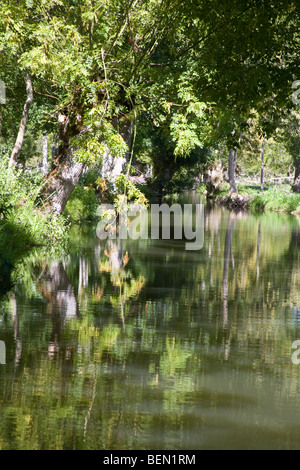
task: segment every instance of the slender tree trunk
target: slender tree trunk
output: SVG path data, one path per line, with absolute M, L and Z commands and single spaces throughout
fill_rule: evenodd
M 31 77 L 29 72 L 26 68 L 26 80 L 25 78 L 27 98 L 25 103 L 22 117 L 17 138 L 11 155 L 9 163 L 9 167 L 14 167 L 17 163 L 18 159 L 22 146 L 27 124 L 29 112 L 30 107 L 33 101 L 33 89 Z
M 58 146 L 58 138 L 57 134 L 53 134 L 52 147 L 52 161 L 54 160 L 57 154 Z
M 0 104 L 6 104 L 6 88 L 5 84 L 1 79 L 0 81 Z
M 264 156 L 265 142 L 266 134 L 264 134 L 262 145 L 261 162 L 261 189 L 263 192 L 264 188 Z
M 292 187 L 293 191 L 297 193 L 300 193 L 300 159 L 299 157 L 296 161 L 295 166 L 295 176 L 294 183 Z
M 48 172 L 49 171 L 48 164 L 48 146 L 47 131 L 44 131 L 43 134 L 42 147 L 43 161 L 42 168 L 43 176 L 45 176 Z
M 230 148 L 229 151 L 229 156 L 228 173 L 230 186 L 230 190 L 231 194 L 235 194 L 238 192 L 237 189 L 235 179 L 235 175 L 237 158 L 238 146 L 234 147 L 236 148 Z M 239 145 L 240 143 L 242 135 L 241 131 L 239 136 L 238 143 Z M 234 136 L 235 131 L 233 131 L 231 136 Z
M 237 191 L 235 179 L 236 157 L 236 153 L 235 149 L 231 148 L 229 151 L 229 161 L 228 172 L 230 187 L 231 194 L 237 193 Z

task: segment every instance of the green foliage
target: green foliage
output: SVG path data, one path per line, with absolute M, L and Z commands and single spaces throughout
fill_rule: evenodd
M 106 155 L 110 154 L 116 157 L 124 157 L 128 149 L 126 144 L 120 135 L 111 123 L 103 120 L 105 109 L 101 106 L 97 106 L 87 113 L 86 113 L 84 121 L 86 128 L 80 135 L 72 139 L 72 144 L 75 149 L 74 156 L 75 161 L 90 165 L 99 164 Z
M 73 147 L 75 160 L 86 165 L 99 165 L 108 154 L 123 157 L 128 150 L 122 131 L 122 123 L 137 121 L 137 138 L 130 170 L 144 171 L 147 164 L 153 167 L 152 187 L 161 194 L 191 187 L 207 159 L 219 159 L 222 149 L 227 158 L 227 145 L 237 145 L 239 133 L 247 134 L 252 120 L 256 117 L 258 122 L 255 136 L 248 148 L 240 152 L 245 170 L 255 174 L 259 168 L 259 140 L 262 130 L 274 133 L 284 108 L 290 100 L 290 84 L 297 69 L 297 24 L 300 14 L 294 2 L 270 2 L 263 0 L 258 8 L 245 0 L 228 2 L 182 2 L 172 1 L 126 2 L 122 0 L 90 1 L 45 0 L 37 2 L 22 0 L 17 4 L 9 0 L 0 4 L 0 77 L 7 85 L 7 104 L 0 108 L 1 150 L 10 153 L 26 97 L 23 80 L 26 69 L 31 73 L 34 89 L 34 102 L 21 158 L 32 163 L 38 157 L 36 145 L 43 129 L 60 131 L 62 142 Z M 284 134 L 284 144 L 278 145 L 279 138 L 266 148 L 266 162 L 271 171 L 283 171 L 290 161 L 290 154 L 295 158 L 298 143 L 297 118 L 294 125 L 286 118 L 291 135 Z M 69 204 L 71 219 L 79 221 L 87 213 L 86 196 L 80 188 Z M 131 199 L 144 201 L 140 191 L 123 174 L 117 184 L 119 191 L 128 193 Z M 109 193 L 107 181 L 99 181 L 98 191 Z M 1 201 L 2 215 L 7 213 L 7 206 Z
M 138 131 L 135 148 L 135 153 L 134 166 L 145 172 L 148 165 L 151 165 L 153 169 L 153 176 L 149 188 L 143 188 L 143 191 L 155 193 L 170 193 L 192 188 L 195 184 L 195 180 L 200 176 L 201 167 L 211 155 L 211 151 L 206 147 L 197 146 L 187 151 L 188 142 L 185 148 L 187 152 L 182 155 L 175 156 L 176 143 L 170 139 L 170 131 L 169 122 L 167 121 L 161 126 L 157 127 L 152 123 L 148 114 L 143 112 L 138 121 Z
M 180 156 L 189 155 L 192 150 L 196 147 L 199 146 L 199 147 L 203 146 L 197 135 L 197 125 L 194 123 L 188 123 L 186 117 L 176 114 L 174 117 L 170 126 L 171 135 L 176 144 L 174 152 L 174 156 Z
M 283 133 L 281 127 L 284 122 L 280 122 L 272 137 L 265 139 L 264 152 L 264 168 L 265 178 L 271 177 L 275 175 L 287 175 L 290 170 L 291 170 L 294 158 L 288 143 L 288 139 L 283 137 Z M 261 135 L 256 120 L 256 126 L 254 125 L 248 128 L 242 136 L 241 144 L 238 153 L 238 165 L 241 173 L 245 173 L 249 175 L 259 175 L 261 170 L 262 159 L 261 155 L 262 151 L 263 136 Z
M 260 189 L 247 186 L 243 186 L 239 185 L 239 192 L 250 196 L 251 198 L 249 206 L 252 210 L 258 210 L 282 212 L 293 213 L 300 213 L 300 195 L 292 192 L 290 186 L 282 184 L 283 185 L 269 185 L 263 192 Z
M 173 114 L 170 125 L 170 134 L 176 145 L 174 151 L 175 157 L 180 156 L 187 156 L 197 147 L 203 148 L 204 144 L 205 134 L 204 129 L 207 124 L 207 118 L 205 111 L 209 105 L 199 101 L 196 96 L 195 91 L 190 83 L 188 78 L 189 72 L 185 72 L 179 79 L 178 93 L 178 97 L 180 101 L 185 108 L 184 114 L 180 111 Z
M 63 214 L 68 217 L 69 217 L 72 222 L 78 224 L 91 220 L 95 219 L 98 206 L 99 206 L 99 201 L 96 195 L 93 187 L 89 186 L 85 186 L 80 182 L 76 187 L 71 196 L 66 206 Z
M 63 218 L 59 217 L 55 217 L 51 214 L 47 214 L 42 208 L 38 208 L 35 201 L 41 188 L 41 176 L 32 174 L 30 178 L 25 174 L 19 170 L 14 172 L 10 169 L 7 169 L 6 163 L 0 162 L 0 201 L 1 205 L 0 226 L 0 251 L 8 252 L 10 249 L 12 254 L 17 253 L 26 246 L 43 245 L 43 244 L 56 243 L 58 246 L 65 243 L 67 239 L 67 227 Z
M 121 174 L 116 179 L 116 183 L 118 190 L 121 195 L 125 195 L 128 201 L 133 202 L 142 206 L 147 207 L 148 203 L 148 201 L 145 196 L 138 188 L 129 178 L 127 175 Z M 118 208 L 119 200 L 119 199 L 117 197 L 116 202 Z

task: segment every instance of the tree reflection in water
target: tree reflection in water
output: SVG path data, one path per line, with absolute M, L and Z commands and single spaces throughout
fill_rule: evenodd
M 0 306 L 8 311 L 0 325 L 3 339 L 7 339 L 8 363 L 14 364 L 14 370 L 0 368 L 0 399 L 2 410 L 0 422 L 0 448 L 46 448 L 150 448 L 203 448 L 213 446 L 221 434 L 223 444 L 245 445 L 241 426 L 247 430 L 245 435 L 254 445 L 258 438 L 272 442 L 274 425 L 283 419 L 287 420 L 286 430 L 276 442 L 283 446 L 292 439 L 293 415 L 289 426 L 286 414 L 288 399 L 295 407 L 298 373 L 289 358 L 290 345 L 300 334 L 299 325 L 299 228 L 297 219 L 279 216 L 234 214 L 216 207 L 205 209 L 205 244 L 201 251 L 192 253 L 184 250 L 184 241 L 172 240 L 119 241 L 115 240 L 99 241 L 91 238 L 62 261 L 33 259 L 22 270 L 22 281 L 10 292 L 9 305 L 3 301 Z

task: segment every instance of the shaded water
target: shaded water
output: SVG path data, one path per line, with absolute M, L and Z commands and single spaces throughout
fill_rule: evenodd
M 74 250 L 63 259 L 29 258 L 15 272 L 15 286 L 0 302 L 0 339 L 6 343 L 6 365 L 0 365 L 0 449 L 205 449 L 300 448 L 300 366 L 292 363 L 292 342 L 300 338 L 300 235 L 298 218 L 292 216 L 231 214 L 224 209 L 207 206 L 205 210 L 205 246 L 199 251 L 186 251 L 184 240 L 144 240 L 117 242 L 100 242 L 95 235 L 95 228 L 73 231 Z

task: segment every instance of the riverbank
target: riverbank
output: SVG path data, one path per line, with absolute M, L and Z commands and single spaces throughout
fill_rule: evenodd
M 13 172 L 4 165 L 0 163 L 0 282 L 0 296 L 9 291 L 13 283 L 11 276 L 16 266 L 27 256 L 34 250 L 51 255 L 62 252 L 68 241 L 68 235 L 70 224 L 68 220 L 63 216 L 55 217 L 47 212 L 35 202 L 39 193 L 42 183 L 42 175 L 35 173 L 28 175 L 17 169 Z
M 265 186 L 264 191 L 258 186 L 243 184 L 238 184 L 238 195 L 231 196 L 229 190 L 229 185 L 215 195 L 213 199 L 216 203 L 227 207 L 231 209 L 243 208 L 248 210 L 266 212 L 271 211 L 283 213 L 300 214 L 300 194 L 294 193 L 291 188 L 291 184 L 270 184 Z M 199 192 L 204 192 L 202 188 Z

